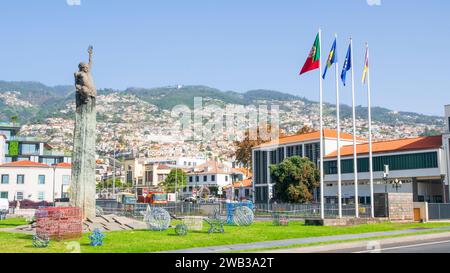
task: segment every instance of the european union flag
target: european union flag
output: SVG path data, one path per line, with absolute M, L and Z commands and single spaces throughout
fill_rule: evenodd
M 327 61 L 327 65 L 325 66 L 325 70 L 323 75 L 323 79 L 325 79 L 328 68 L 331 68 L 332 65 L 337 62 L 337 54 L 336 47 L 337 42 L 336 39 L 335 39 L 329 54 Z
M 346 78 L 347 72 L 351 69 L 352 63 L 352 50 L 351 45 L 350 43 L 348 50 L 346 58 L 344 63 L 343 68 L 341 75 L 341 78 L 343 82 L 344 86 L 346 86 Z

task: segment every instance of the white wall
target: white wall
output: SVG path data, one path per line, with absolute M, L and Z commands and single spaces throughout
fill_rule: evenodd
M 28 199 L 35 202 L 42 201 L 38 199 L 40 191 L 44 193 L 44 201 L 53 202 L 53 193 L 55 193 L 55 198 L 61 198 L 61 191 L 63 180 L 63 176 L 68 176 L 70 183 L 71 169 L 69 168 L 56 168 L 55 175 L 52 167 L 0 167 L 0 180 L 2 175 L 9 175 L 9 184 L 4 185 L 0 183 L 0 192 L 8 192 L 8 199 L 13 202 L 17 192 L 23 192 L 23 199 Z M 17 185 L 17 175 L 25 175 L 24 185 Z M 39 175 L 45 175 L 45 185 L 38 185 L 38 179 Z M 69 186 L 63 186 L 63 192 L 67 192 Z M 53 186 L 53 177 L 55 177 L 55 186 Z
M 227 185 L 230 185 L 232 181 L 232 177 L 230 175 L 226 174 L 194 174 L 192 175 L 188 175 L 188 177 L 187 188 L 197 186 L 201 187 L 201 186 L 205 185 L 212 186 L 223 187 Z M 212 181 L 211 176 L 215 175 L 215 181 Z M 207 177 L 207 181 L 205 182 L 203 177 L 206 175 Z M 199 176 L 199 180 L 197 183 L 196 180 L 196 176 Z M 193 182 L 189 182 L 190 180 L 189 176 L 190 178 L 191 176 Z M 228 177 L 228 180 L 226 180 L 226 177 Z M 188 192 L 186 189 L 184 190 Z

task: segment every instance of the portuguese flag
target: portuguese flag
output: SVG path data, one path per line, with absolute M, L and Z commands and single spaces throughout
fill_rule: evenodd
M 317 34 L 314 44 L 304 65 L 300 73 L 300 75 L 304 74 L 305 73 L 319 68 L 320 66 L 320 47 L 319 34 Z

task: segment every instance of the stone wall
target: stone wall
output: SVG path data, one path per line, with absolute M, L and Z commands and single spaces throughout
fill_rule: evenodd
M 389 218 L 392 221 L 414 221 L 414 212 L 413 193 L 387 193 L 388 198 Z

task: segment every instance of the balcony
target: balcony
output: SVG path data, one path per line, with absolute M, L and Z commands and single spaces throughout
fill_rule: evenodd
M 72 155 L 72 153 L 71 152 L 59 151 L 45 150 L 44 149 L 43 156 L 47 156 L 64 157 L 71 157 Z
M 18 136 L 14 136 L 7 140 L 9 141 L 13 141 L 26 142 L 39 143 L 43 143 L 46 142 L 41 139 L 34 137 L 28 137 Z

